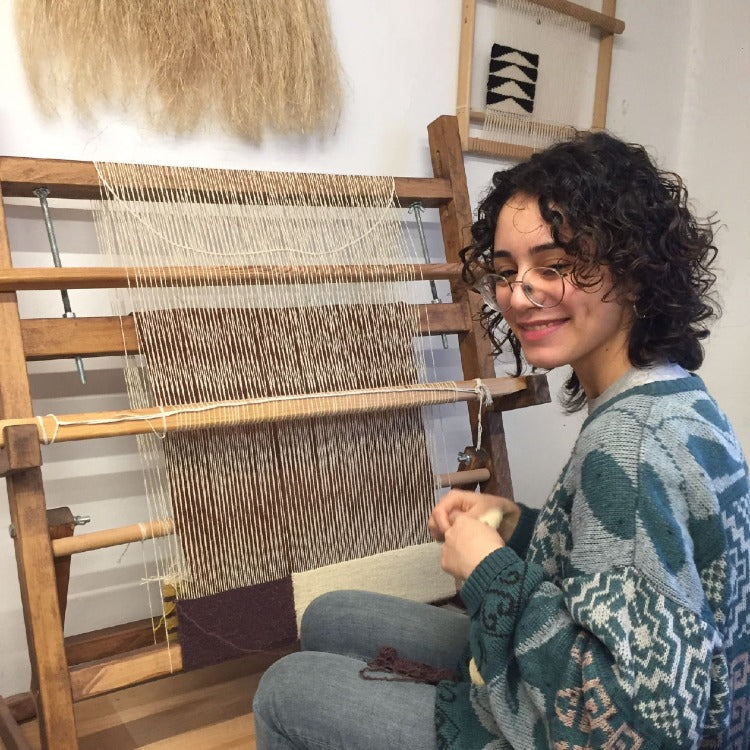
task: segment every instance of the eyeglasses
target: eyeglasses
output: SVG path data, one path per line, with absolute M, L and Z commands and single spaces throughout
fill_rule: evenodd
M 520 279 L 510 280 L 504 276 L 495 274 L 485 274 L 474 284 L 474 289 L 480 293 L 486 305 L 497 312 L 506 312 L 511 306 L 513 288 L 514 284 L 520 284 L 523 292 L 527 299 L 535 306 L 541 308 L 549 308 L 554 307 L 562 301 L 565 289 L 564 279 L 570 272 L 562 272 L 553 267 L 540 266 L 527 269 Z

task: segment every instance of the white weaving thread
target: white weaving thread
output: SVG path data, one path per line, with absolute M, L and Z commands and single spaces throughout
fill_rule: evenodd
M 477 418 L 477 434 L 476 449 L 477 451 L 481 448 L 483 429 L 483 418 L 485 409 L 492 405 L 493 398 L 489 388 L 480 378 L 476 378 L 473 391 L 477 394 L 479 404 L 479 408 Z

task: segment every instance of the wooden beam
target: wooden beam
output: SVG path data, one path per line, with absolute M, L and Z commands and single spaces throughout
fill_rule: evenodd
M 3 746 L 8 750 L 31 750 L 31 746 L 21 732 L 15 719 L 5 700 L 0 695 L 0 740 Z
M 291 284 L 349 283 L 391 281 L 458 280 L 461 276 L 461 265 L 446 263 L 363 266 L 224 266 L 105 267 L 30 268 L 26 267 L 0 269 L 0 292 L 40 290 L 85 289 L 144 287 L 225 286 Z
M 614 41 L 614 36 L 611 32 L 602 36 L 599 46 L 592 118 L 592 129 L 606 129 L 606 122 L 611 69 Z M 616 9 L 616 0 L 602 0 L 602 12 L 609 15 L 614 16 Z
M 34 197 L 33 191 L 42 185 L 50 190 L 50 198 L 97 200 L 102 197 L 99 177 L 93 162 L 52 159 L 41 159 L 22 157 L 0 156 L 0 183 L 4 197 Z M 433 178 L 403 178 L 395 177 L 395 194 L 399 205 L 406 207 L 420 201 L 425 208 L 436 208 L 450 199 L 450 186 L 447 181 Z M 166 190 L 177 189 L 175 184 L 150 185 L 145 183 L 142 188 L 157 188 Z M 194 187 L 205 197 L 205 191 L 199 183 Z M 180 187 L 180 191 L 184 196 L 184 190 Z
M 250 398 L 227 402 L 223 401 L 160 406 L 150 408 L 17 418 L 0 421 L 0 445 L 9 428 L 19 425 L 34 425 L 39 441 L 44 444 L 154 433 L 158 434 L 246 424 L 273 423 L 320 417 L 414 408 L 442 403 L 479 402 L 480 394 L 476 388 L 476 379 L 467 381 L 431 383 L 337 392 L 308 394 L 302 393 L 282 397 Z M 484 377 L 482 381 L 483 391 L 494 399 L 526 388 L 525 377 L 511 378 Z
M 75 526 L 74 517 L 69 507 L 62 507 L 48 510 L 47 515 L 50 537 L 54 549 L 55 542 L 73 538 Z M 71 559 L 70 555 L 54 555 L 55 576 L 56 580 L 59 606 L 61 619 L 64 625 L 69 584 Z
M 472 136 L 470 137 L 467 151 L 474 154 L 495 157 L 520 161 L 529 159 L 537 150 L 531 147 L 517 144 Z
M 89 357 L 112 356 L 138 353 L 139 347 L 133 317 L 102 316 L 96 317 L 21 319 L 21 328 L 26 361 L 70 358 L 77 356 Z M 465 305 L 452 303 L 418 304 L 421 335 L 459 334 L 468 331 L 471 324 Z
M 15 533 L 14 542 L 22 605 L 32 672 L 32 683 L 38 704 L 40 733 L 43 750 L 73 750 L 78 747 L 71 691 L 64 651 L 62 622 L 60 615 L 41 470 L 38 466 L 11 474 L 6 478 L 11 522 Z M 19 313 L 15 292 L 0 293 L 0 328 L 3 338 L 3 354 L 0 359 L 0 418 L 17 417 L 32 417 L 33 413 L 21 334 Z M 1 192 L 0 193 L 0 270 L 12 267 L 11 254 Z
M 118 656 L 91 664 L 82 665 L 71 668 L 70 677 L 74 701 L 78 700 L 168 675 L 182 670 L 182 658 L 180 644 L 172 644 L 168 648 L 162 644 L 144 648 L 128 654 Z
M 35 440 L 30 440 L 26 432 L 29 426 L 21 429 L 12 429 L 2 436 L 0 452 L 0 476 L 6 476 L 18 472 L 41 466 L 42 462 L 41 452 Z
M 460 139 L 463 150 L 467 150 L 469 142 L 469 130 L 471 99 L 471 84 L 474 48 L 474 38 L 476 7 L 476 0 L 463 0 L 462 5 L 461 30 L 460 34 L 457 103 L 457 119 Z
M 460 262 L 460 251 L 471 243 L 472 210 L 469 201 L 462 153 L 456 118 L 443 115 L 428 126 L 428 135 L 434 175 L 449 179 L 454 191 L 453 201 L 440 208 L 440 218 L 445 246 L 445 257 L 448 262 Z M 454 302 L 466 304 L 471 311 L 472 328 L 458 339 L 464 379 L 495 378 L 494 359 L 490 342 L 480 322 L 481 301 L 462 284 L 454 283 L 451 287 Z M 501 413 L 488 412 L 484 416 L 482 446 L 490 457 L 491 479 L 483 486 L 486 491 L 512 498 L 512 486 L 502 417 Z M 469 403 L 469 413 L 473 443 L 477 438 L 480 413 L 478 403 Z
M 614 17 L 614 11 L 611 15 L 604 12 L 598 12 L 568 0 L 531 0 L 533 3 L 587 23 L 603 32 L 611 34 L 622 34 L 626 26 L 623 21 Z
M 69 665 L 73 666 L 96 661 L 112 657 L 116 655 L 155 645 L 165 640 L 165 631 L 163 627 L 158 627 L 150 617 L 137 621 L 109 627 L 86 633 L 67 637 L 65 641 L 66 654 Z

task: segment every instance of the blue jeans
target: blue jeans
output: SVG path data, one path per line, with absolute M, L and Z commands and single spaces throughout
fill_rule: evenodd
M 382 750 L 386 749 L 437 750 L 434 721 L 435 686 L 410 682 L 372 681 L 361 678 L 359 672 L 384 645 L 396 648 L 400 658 L 422 662 L 438 668 L 455 669 L 466 643 L 470 620 L 461 613 L 387 596 L 359 591 L 337 591 L 319 597 L 306 609 L 301 628 L 301 652 L 289 655 L 272 665 L 261 678 L 253 706 L 258 750 L 325 749 L 350 750 Z

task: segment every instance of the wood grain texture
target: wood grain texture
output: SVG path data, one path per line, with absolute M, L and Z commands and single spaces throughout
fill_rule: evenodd
M 53 159 L 41 159 L 24 157 L 0 156 L 0 186 L 5 197 L 33 197 L 33 191 L 42 185 L 50 190 L 50 198 L 82 199 L 95 200 L 102 198 L 99 177 L 93 162 Z M 407 207 L 418 200 L 426 208 L 438 207 L 450 199 L 450 184 L 444 179 L 395 177 L 394 181 L 397 204 Z M 162 184 L 143 184 L 144 188 L 159 188 L 169 192 L 176 185 Z M 205 197 L 205 191 L 197 183 L 195 187 Z
M 21 319 L 21 331 L 26 361 L 58 359 L 78 356 L 91 357 L 107 356 L 138 353 L 139 349 L 134 320 L 131 316 L 120 318 L 112 316 Z M 453 303 L 417 304 L 421 335 L 459 334 L 468 331 L 471 325 L 465 306 Z
M 27 640 L 32 670 L 32 681 L 37 693 L 44 749 L 74 750 L 77 746 L 71 691 L 64 651 L 62 622 L 58 602 L 57 586 L 52 555 L 41 470 L 37 465 L 6 476 L 11 523 L 15 532 L 14 543 Z M 16 296 L 14 292 L 0 293 L 0 330 L 3 336 L 3 355 L 0 360 L 0 418 L 29 417 L 33 415 Z M 13 265 L 2 197 L 0 192 L 0 269 L 9 269 Z M 30 443 L 27 451 L 33 451 Z
M 190 673 L 185 673 L 89 699 L 74 706 L 79 730 L 79 746 L 81 750 L 199 750 L 255 750 L 255 736 L 251 705 L 263 669 L 289 650 L 276 651 L 261 662 L 256 658 L 243 659 Z M 41 748 L 36 720 L 22 724 L 21 732 L 32 750 Z

